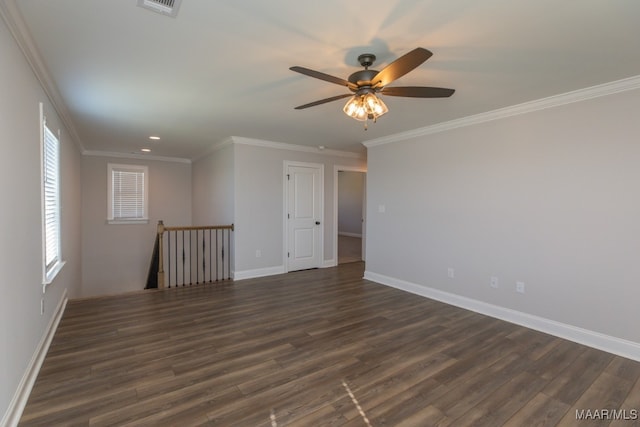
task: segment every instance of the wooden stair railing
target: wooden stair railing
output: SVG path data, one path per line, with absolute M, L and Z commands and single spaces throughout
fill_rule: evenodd
M 157 248 L 157 288 L 184 286 L 204 283 L 208 283 L 231 279 L 231 262 L 230 258 L 231 232 L 235 229 L 233 225 L 166 227 L 162 221 L 158 221 L 156 242 Z M 152 260 L 147 288 L 152 280 L 151 269 L 155 268 Z
M 153 289 L 158 288 L 158 279 L 159 253 L 159 241 L 158 234 L 156 234 L 154 240 L 154 246 L 151 260 L 149 268 L 147 277 L 147 281 L 145 289 Z

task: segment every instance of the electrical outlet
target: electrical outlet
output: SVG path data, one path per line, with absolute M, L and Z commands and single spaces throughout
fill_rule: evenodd
M 499 282 L 498 277 L 494 276 L 491 276 L 490 282 L 490 286 L 493 288 L 498 288 L 499 286 Z
M 449 278 L 454 278 L 455 276 L 455 272 L 454 268 L 449 267 L 447 273 Z
M 523 282 L 518 281 L 517 283 L 516 281 L 516 292 L 524 294 L 525 292 L 525 283 Z
M 261 250 L 257 249 L 259 250 L 256 250 L 256 258 L 261 258 Z

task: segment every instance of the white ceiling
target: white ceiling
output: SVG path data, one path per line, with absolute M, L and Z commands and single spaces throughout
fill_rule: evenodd
M 136 0 L 0 0 L 18 23 L 19 33 L 30 35 L 45 66 L 47 75 L 62 98 L 55 101 L 62 105 L 85 150 L 130 153 L 149 146 L 157 156 L 195 158 L 213 144 L 234 136 L 352 151 L 364 150 L 360 142 L 625 78 L 640 75 L 640 0 L 353 0 L 349 1 L 251 0 L 184 0 L 175 19 L 137 7 Z M 358 70 L 357 55 L 371 52 L 379 57 L 373 68 L 378 69 L 416 47 L 425 47 L 435 54 L 427 62 L 392 84 L 399 86 L 439 86 L 457 89 L 451 99 L 384 98 L 391 111 L 365 132 L 362 125 L 341 112 L 345 99 L 302 110 L 294 110 L 295 106 L 347 92 L 346 88 L 289 71 L 290 66 L 299 65 L 343 78 Z M 154 133 L 163 138 L 154 144 L 146 138 Z

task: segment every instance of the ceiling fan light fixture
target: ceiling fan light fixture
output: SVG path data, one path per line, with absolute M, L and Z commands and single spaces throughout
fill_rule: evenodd
M 351 74 L 347 80 L 310 69 L 298 66 L 290 67 L 290 70 L 296 72 L 334 84 L 347 87 L 354 95 L 348 93 L 327 98 L 295 107 L 296 111 L 346 98 L 350 98 L 343 108 L 344 113 L 353 118 L 364 123 L 365 131 L 367 127 L 367 120 L 371 119 L 375 122 L 377 118 L 387 113 L 388 109 L 384 102 L 377 96 L 377 92 L 389 96 L 421 98 L 442 98 L 451 96 L 456 90 L 436 87 L 412 86 L 388 87 L 389 84 L 418 67 L 432 55 L 431 51 L 419 47 L 405 54 L 386 66 L 380 72 L 369 68 L 377 58 L 372 54 L 359 55 L 358 60 L 364 69 Z
M 376 118 L 388 112 L 388 108 L 381 98 L 372 93 L 369 93 L 364 96 L 364 100 L 368 113 Z
M 355 95 L 344 105 L 343 111 L 350 117 L 361 121 L 365 120 L 367 116 L 364 107 L 363 103 L 361 101 L 361 96 Z
M 369 119 L 375 120 L 382 115 L 388 112 L 388 108 L 380 98 L 373 93 L 368 93 L 360 95 L 356 94 L 345 104 L 343 110 L 348 116 L 360 121 L 365 121 Z

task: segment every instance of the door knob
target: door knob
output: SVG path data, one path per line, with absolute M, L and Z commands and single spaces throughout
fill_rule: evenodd
M 320 221 L 316 221 L 315 223 L 316 225 L 320 225 Z

